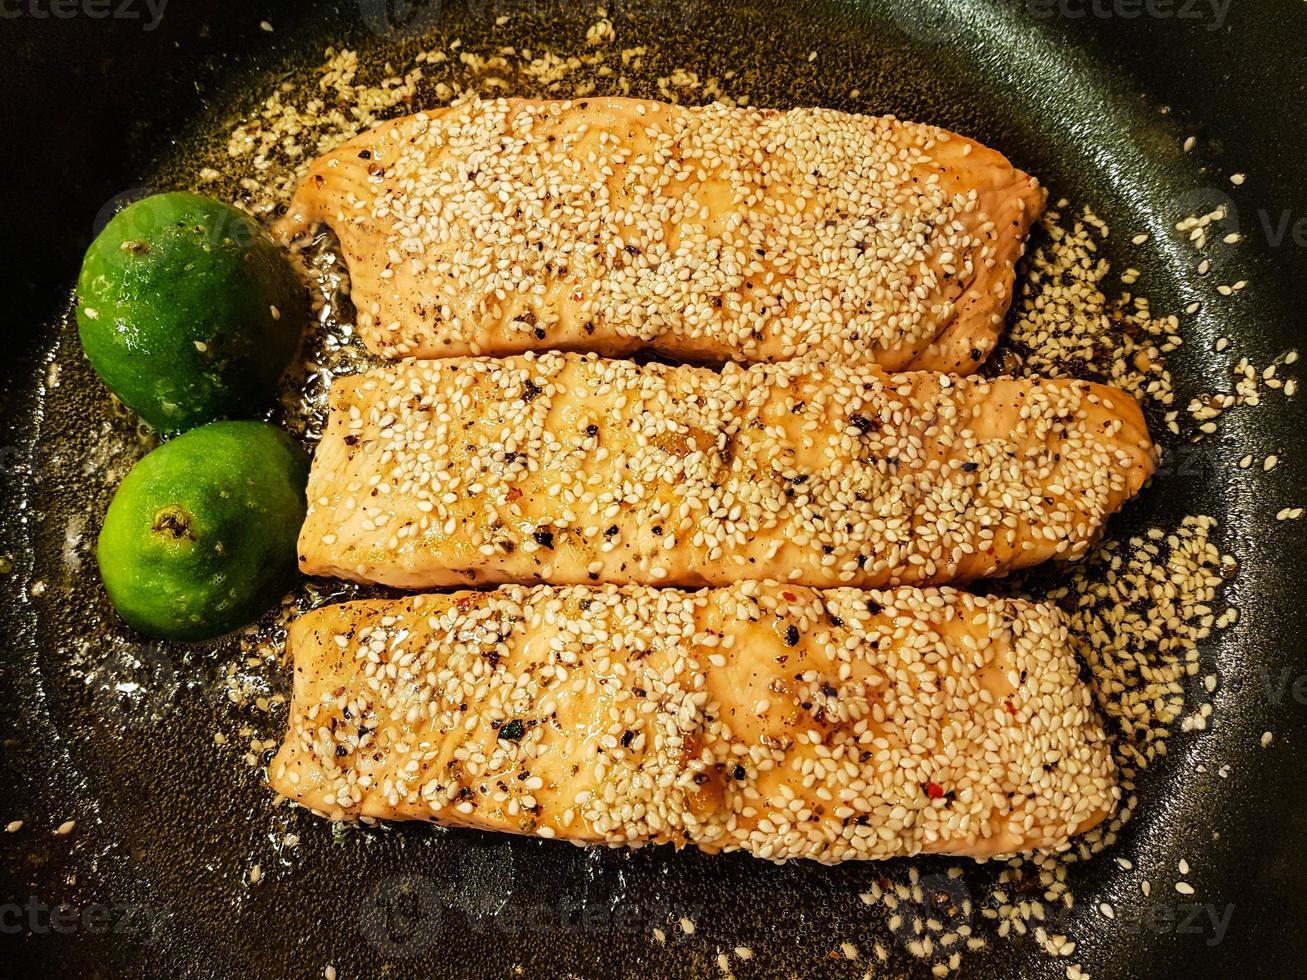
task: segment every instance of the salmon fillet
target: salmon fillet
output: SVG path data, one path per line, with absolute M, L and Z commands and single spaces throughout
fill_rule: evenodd
M 1106 518 L 1143 485 L 1154 465 L 1153 449 L 1138 405 L 1129 394 L 1093 383 L 1067 380 L 955 378 L 924 372 L 888 375 L 876 367 L 793 362 L 722 369 L 635 363 L 553 352 L 505 359 L 477 358 L 414 362 L 334 380 L 328 421 L 313 460 L 299 548 L 302 571 L 411 589 L 504 582 L 724 585 L 743 579 L 775 579 L 816 586 L 924 584 L 996 575 L 1056 557 L 1077 558 L 1091 545 Z
M 821 109 L 761 110 L 712 105 L 690 108 L 632 99 L 592 98 L 577 101 L 491 100 L 440 108 L 387 122 L 329 152 L 313 164 L 277 230 L 285 243 L 304 238 L 321 222 L 335 230 L 349 268 L 359 334 L 371 350 L 384 356 L 430 358 L 549 349 L 589 350 L 617 357 L 645 347 L 684 360 L 780 361 L 812 351 L 899 369 L 971 372 L 996 344 L 1028 228 L 1043 206 L 1038 182 L 993 150 L 937 127 Z
M 740 850 L 764 859 L 808 858 L 827 863 L 928 853 L 988 857 L 1035 849 L 1057 849 L 1110 813 L 1119 797 L 1110 748 L 1069 648 L 1065 626 L 1053 605 L 980 597 L 952 590 L 827 591 L 755 582 L 693 593 L 634 586 L 526 587 L 346 603 L 307 612 L 289 630 L 294 679 L 288 735 L 268 770 L 275 791 L 330 819 L 408 819 L 611 846 L 669 843 L 714 852 Z

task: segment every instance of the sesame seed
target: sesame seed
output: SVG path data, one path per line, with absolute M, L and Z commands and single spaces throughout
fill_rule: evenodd
M 637 363 L 549 352 L 504 359 L 474 358 L 418 362 L 338 378 L 332 387 L 330 416 L 311 470 L 301 566 L 308 572 L 411 588 L 531 580 L 559 583 L 729 584 L 741 578 L 783 578 L 803 585 L 876 587 L 993 575 L 1055 557 L 1074 559 L 1087 551 L 1107 517 L 1141 486 L 1154 466 L 1154 451 L 1137 406 L 1122 392 L 1081 381 L 957 378 L 919 372 L 889 376 L 875 366 L 794 362 L 714 369 Z M 575 412 L 594 422 L 564 424 Z
M 989 856 L 1030 847 L 1060 848 L 1092 817 L 1110 811 L 1119 797 L 1105 734 L 1092 710 L 1057 606 L 942 589 L 871 591 L 746 582 L 728 588 L 681 592 L 638 586 L 505 586 L 495 590 L 364 601 L 317 608 L 291 623 L 288 647 L 296 672 L 289 733 L 268 770 L 275 791 L 333 820 L 378 816 L 447 822 L 613 846 L 675 841 L 712 852 L 740 850 L 776 862 L 801 857 L 830 863 L 931 851 Z M 739 690 L 732 671 L 711 668 L 707 657 L 727 640 L 755 677 Z
M 970 373 L 997 342 L 1016 260 L 1043 199 L 1038 183 L 991 150 L 933 127 L 824 109 L 763 110 L 716 104 L 690 108 L 631 99 L 595 98 L 568 101 L 485 99 L 391 120 L 324 155 L 310 169 L 278 230 L 284 241 L 302 237 L 320 220 L 333 227 L 351 264 L 358 333 L 372 350 L 388 358 L 513 354 L 535 349 L 582 348 L 616 356 L 644 347 L 698 360 L 784 361 L 816 351 L 885 365 Z M 479 161 L 494 158 L 493 177 Z

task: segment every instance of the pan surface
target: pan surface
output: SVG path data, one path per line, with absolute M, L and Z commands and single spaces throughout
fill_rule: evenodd
M 597 8 L 551 2 L 361 3 L 184 5 L 100 20 L 85 3 L 64 19 L 35 3 L 0 21 L 15 62 L 15 90 L 5 108 L 10 226 L 2 258 L 15 287 L 1 413 L 0 608 L 6 636 L 0 678 L 6 701 L 0 771 L 0 833 L 0 976 L 795 976 L 930 975 L 932 966 L 985 976 L 1281 975 L 1307 958 L 1307 935 L 1294 911 L 1307 896 L 1301 744 L 1307 732 L 1302 586 L 1307 429 L 1300 397 L 1289 397 L 1307 268 L 1307 191 L 1293 165 L 1307 147 L 1302 4 L 955 2 L 760 4 L 659 0 Z M 628 854 L 415 826 L 340 831 L 275 801 L 262 782 L 267 749 L 284 722 L 285 673 L 275 661 L 276 624 L 210 645 L 144 644 L 118 623 L 99 586 L 91 544 L 114 486 L 148 443 L 84 364 L 66 308 L 79 256 L 99 220 L 141 188 L 191 186 L 212 165 L 212 193 L 257 205 L 253 161 L 227 148 L 238 125 L 272 126 L 266 100 L 284 85 L 284 106 L 342 98 L 322 72 L 327 46 L 359 52 L 359 78 L 402 77 L 420 52 L 439 49 L 450 62 L 381 114 L 439 99 L 435 78 L 504 77 L 514 94 L 535 94 L 548 80 L 515 67 L 549 52 L 582 65 L 562 83 L 693 102 L 721 93 L 764 106 L 817 105 L 938 122 L 999 148 L 1049 186 L 1067 228 L 1086 205 L 1112 229 L 1089 236 L 1112 270 L 1101 289 L 1148 296 L 1153 317 L 1177 314 L 1183 344 L 1165 355 L 1175 402 L 1149 401 L 1150 424 L 1169 456 L 1154 484 L 1116 519 L 1108 535 L 1115 560 L 1128 566 L 1149 543 L 1148 528 L 1175 534 L 1194 514 L 1212 517 L 1212 544 L 1238 561 L 1222 565 L 1213 616 L 1237 606 L 1239 617 L 1203 640 L 1166 748 L 1137 778 L 1131 814 L 1104 852 L 1038 871 L 933 860 L 829 868 L 648 849 Z M 1259 396 L 1221 414 L 1210 433 L 1188 403 L 1235 387 L 1241 357 L 1253 365 Z M 298 601 L 317 604 L 354 593 L 327 581 L 308 583 Z M 1048 902 L 1042 944 L 1033 917 L 1001 925 L 1022 902 Z M 1018 334 L 1005 349 L 1024 369 L 1040 360 Z M 1104 314 L 1123 333 L 1138 329 L 1139 317 L 1114 306 Z M 898 885 L 908 894 L 896 907 L 859 898 Z M 955 945 L 921 956 L 921 936 L 948 933 Z M 276 419 L 313 428 L 291 397 Z M 1024 584 L 1045 591 L 1071 576 L 1062 568 Z M 294 378 L 312 403 L 321 379 Z M 1225 208 L 1209 225 L 1175 225 Z

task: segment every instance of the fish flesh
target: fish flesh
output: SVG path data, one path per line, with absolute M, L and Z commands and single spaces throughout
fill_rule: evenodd
M 314 454 L 298 551 L 303 572 L 410 589 L 499 583 L 725 585 L 744 579 L 774 579 L 821 587 L 935 584 L 999 575 L 1053 558 L 1075 559 L 1093 543 L 1105 522 L 1149 478 L 1157 458 L 1137 401 L 1125 392 L 1083 381 L 945 376 L 930 371 L 888 375 L 875 366 L 794 362 L 713 368 L 639 363 L 549 351 L 512 357 L 413 361 L 334 380 L 326 428 Z
M 716 852 L 740 850 L 767 860 L 805 858 L 827 863 L 931 853 L 988 858 L 1037 849 L 1057 849 L 1110 814 L 1120 797 L 1110 746 L 1068 643 L 1066 626 L 1053 604 L 977 596 L 951 589 L 815 590 L 776 583 L 748 582 L 694 593 L 637 586 L 506 586 L 495 590 L 352 602 L 311 610 L 291 624 L 288 649 L 294 677 L 288 734 L 268 769 L 274 791 L 331 820 L 413 820 L 617 847 L 664 843 Z
M 813 353 L 900 369 L 972 372 L 997 343 L 1027 231 L 1043 207 L 1043 188 L 993 149 L 934 126 L 815 108 L 784 111 L 714 105 L 686 107 L 621 97 L 563 101 L 504 99 L 467 102 L 384 122 L 314 161 L 275 230 L 283 242 L 307 241 L 323 222 L 335 232 L 349 271 L 358 332 L 371 351 L 390 358 L 512 354 L 545 349 L 585 350 L 618 357 L 646 348 L 683 361 L 773 362 Z

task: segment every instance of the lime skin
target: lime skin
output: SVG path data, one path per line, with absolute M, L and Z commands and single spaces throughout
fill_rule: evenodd
M 279 379 L 294 356 L 309 312 L 304 288 L 287 258 L 248 215 L 229 205 L 191 193 L 173 192 L 143 198 L 115 215 L 88 248 L 78 280 L 76 312 L 80 340 L 90 363 L 111 391 L 155 429 L 174 433 L 216 419 L 255 416 L 270 402 Z
M 110 504 L 98 539 L 97 556 L 104 584 L 115 609 L 130 626 L 148 636 L 180 640 L 209 639 L 251 623 L 279 602 L 297 578 L 296 538 L 305 515 L 308 461 L 304 452 L 280 429 L 260 421 L 215 422 L 192 430 L 162 445 L 137 463 L 122 482 Z

